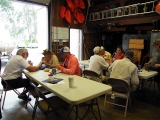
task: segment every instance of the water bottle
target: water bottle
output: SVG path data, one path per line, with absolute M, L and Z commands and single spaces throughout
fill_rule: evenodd
M 138 71 L 141 71 L 141 65 L 138 65 Z
M 52 70 L 52 74 L 55 75 L 56 73 L 56 69 L 54 67 Z

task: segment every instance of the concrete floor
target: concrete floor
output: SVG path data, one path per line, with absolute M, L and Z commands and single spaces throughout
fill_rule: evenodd
M 156 120 L 160 119 L 159 112 L 160 114 L 160 100 L 156 99 L 156 97 L 152 90 L 151 89 L 145 97 L 140 94 L 138 94 L 135 100 L 133 105 L 130 107 L 128 107 L 127 116 L 126 118 L 122 117 L 124 116 L 124 108 L 111 105 L 107 104 L 105 113 L 104 111 L 103 113 L 103 108 L 104 96 L 102 96 L 98 97 L 98 100 L 101 114 L 102 120 L 107 120 L 105 119 L 112 120 Z M 28 106 L 27 108 L 25 107 L 26 103 L 22 100 L 17 98 L 19 97 L 12 91 L 8 91 L 10 92 L 7 92 L 6 100 L 4 105 L 4 109 L 2 111 L 2 120 L 32 120 L 32 113 L 33 109 L 30 104 L 26 105 Z M 70 115 L 70 119 L 66 118 L 67 115 L 69 111 L 69 109 L 63 109 L 58 112 L 64 117 L 64 120 L 74 120 L 75 116 L 75 115 L 73 111 Z M 37 110 L 35 120 L 45 120 L 45 116 L 38 108 Z M 82 117 L 87 109 L 87 107 L 80 106 L 79 109 L 79 116 Z M 47 120 L 59 120 L 54 113 L 50 113 Z M 95 120 L 92 116 L 92 115 L 90 112 L 84 120 Z M 125 103 L 123 102 L 126 102 L 122 99 L 120 99 L 116 98 L 117 102 Z M 34 105 L 34 98 L 32 98 L 31 104 Z M 2 86 L 0 86 L 0 89 L 2 89 Z M 22 91 L 22 89 L 19 90 Z M 90 119 L 88 118 L 89 116 L 90 118 Z
M 128 107 L 127 116 L 126 118 L 123 117 L 124 113 L 124 108 L 119 107 L 111 105 L 108 104 L 106 108 L 107 109 L 104 113 L 103 110 L 103 106 L 104 96 L 100 96 L 98 99 L 99 103 L 102 120 L 107 120 L 105 119 L 112 120 L 124 120 L 122 119 L 129 120 L 157 120 L 159 119 L 160 107 L 156 107 L 148 103 L 146 103 L 143 101 L 135 100 L 134 104 L 130 107 Z M 7 95 L 5 103 L 4 108 L 2 111 L 2 120 L 32 120 L 32 113 L 33 109 L 30 104 L 27 105 L 27 109 L 25 106 L 25 102 L 24 102 L 20 99 L 18 99 L 17 95 L 11 91 L 6 93 L 8 94 Z M 74 120 L 75 115 L 73 111 L 72 114 L 71 112 L 70 119 L 67 119 L 66 117 L 69 111 L 69 109 L 63 109 L 58 112 L 64 117 L 64 120 Z M 37 108 L 36 116 L 35 120 L 43 120 L 45 119 L 45 115 L 38 109 Z M 84 114 L 87 108 L 88 107 L 81 107 L 80 105 L 79 110 L 80 116 L 81 118 Z M 48 117 L 48 120 L 59 120 L 54 113 L 50 113 Z M 89 113 L 86 118 L 85 120 L 89 120 L 88 117 L 92 117 L 91 118 L 90 120 L 96 120 L 91 116 L 93 115 Z M 31 104 L 34 105 L 34 98 L 32 98 Z M 121 98 L 119 102 L 124 102 Z

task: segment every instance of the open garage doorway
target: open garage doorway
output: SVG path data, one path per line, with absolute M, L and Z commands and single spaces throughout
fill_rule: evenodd
M 10 54 L 15 55 L 18 49 L 23 48 L 27 48 L 29 52 L 29 55 L 28 60 L 32 60 L 34 65 L 36 65 L 40 62 L 41 58 L 43 55 L 41 54 L 44 49 L 48 48 L 48 37 L 48 22 L 48 7 L 44 5 L 41 5 L 24 2 L 8 0 L 1 0 L 0 3 L 0 31 L 1 35 L 0 44 L 0 49 L 2 61 L 2 66 L 3 64 L 3 56 L 10 55 Z M 6 58 L 4 58 L 4 62 L 6 62 Z

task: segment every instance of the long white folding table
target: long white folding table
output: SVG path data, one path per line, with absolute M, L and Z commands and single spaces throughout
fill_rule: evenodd
M 84 66 L 84 70 L 86 67 L 87 66 L 89 66 L 89 60 L 82 60 L 84 61 L 79 61 L 79 64 Z
M 33 80 L 41 85 L 65 101 L 72 105 L 76 105 L 76 111 L 77 109 L 76 115 L 76 119 L 78 119 L 78 106 L 79 104 L 84 102 L 95 98 L 104 94 L 108 91 L 111 91 L 111 86 L 106 85 L 104 84 L 89 80 L 85 78 L 74 75 L 72 75 L 74 77 L 74 86 L 73 88 L 69 88 L 68 77 L 71 76 L 71 75 L 63 74 L 64 73 L 59 73 L 53 76 L 56 78 L 61 78 L 63 79 L 61 83 L 63 84 L 52 84 L 44 82 L 43 81 L 47 79 L 48 79 L 48 72 L 44 72 L 43 70 L 38 70 L 40 71 L 32 72 L 23 72 Z
M 144 69 L 142 69 L 142 71 L 141 72 L 138 72 L 138 76 L 140 80 L 142 80 L 142 86 L 141 86 L 142 88 L 144 87 L 144 80 L 149 80 L 149 79 L 152 79 L 150 84 L 146 92 L 145 92 L 145 94 L 147 93 L 150 87 L 153 80 L 152 78 L 154 78 L 155 76 L 158 75 L 158 72 L 157 71 L 151 71 L 151 70 L 148 71 Z M 155 91 L 155 88 L 154 88 L 154 91 Z M 154 86 L 155 87 L 155 86 Z
M 153 77 L 157 75 L 159 73 L 156 71 L 148 71 L 144 69 L 143 68 L 141 72 L 138 72 L 138 77 L 141 79 L 148 79 Z

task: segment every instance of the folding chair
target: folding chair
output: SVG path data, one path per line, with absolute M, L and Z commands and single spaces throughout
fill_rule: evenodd
M 45 96 L 39 89 L 37 86 L 33 85 L 31 85 L 31 87 L 29 91 L 31 95 L 34 95 L 32 96 L 36 99 L 33 111 L 32 118 L 34 120 L 36 112 L 37 106 L 46 116 L 45 120 L 46 118 L 47 120 L 48 113 L 53 112 L 54 110 L 54 112 L 57 116 L 63 120 L 62 116 L 56 111 L 59 110 L 59 109 L 65 107 L 63 106 L 67 105 L 67 103 L 58 97 L 56 96 L 54 96 L 47 98 Z M 39 99 L 40 98 L 42 99 Z
M 84 70 L 83 73 L 84 77 L 98 82 L 102 82 L 101 78 L 96 72 L 89 70 Z
M 3 91 L 0 89 L 0 120 L 2 118 L 1 107 L 1 103 Z
M 125 80 L 113 78 L 109 78 L 106 80 L 106 84 L 112 86 L 112 91 L 108 92 L 105 94 L 104 106 L 104 110 L 105 112 L 105 107 L 106 103 L 108 103 L 123 107 L 125 107 L 125 110 L 124 117 L 126 117 L 127 109 L 128 105 L 128 101 L 130 98 L 130 86 Z M 124 105 L 118 104 L 114 102 L 108 101 L 107 100 L 107 95 L 113 95 L 114 93 L 115 97 L 123 98 L 126 99 L 126 104 Z M 131 104 L 131 99 L 130 101 L 130 106 Z
M 2 102 L 3 100 L 2 105 L 2 109 L 3 109 L 6 96 L 7 91 L 12 90 L 18 95 L 20 95 L 20 93 L 17 89 L 13 89 L 2 77 L 1 75 L 0 78 L 1 76 L 1 81 L 4 81 L 6 85 L 5 89 L 3 86 L 3 88 L 4 94 L 5 92 Z
M 32 83 L 37 86 L 40 91 L 45 95 L 47 95 L 51 93 L 51 92 L 46 89 L 42 86 L 39 86 L 39 84 L 32 80 L 32 79 L 29 75 L 28 77 L 25 73 L 25 75 L 30 81 Z M 26 109 L 27 107 L 27 102 L 26 104 Z M 29 93 L 28 96 L 29 98 Z M 31 104 L 30 105 L 33 107 Z
M 39 86 L 39 84 L 33 80 L 32 79 L 31 77 L 26 74 L 25 75 L 30 81 L 32 83 L 38 87 L 41 92 L 45 95 L 52 93 L 46 89 L 42 86 Z
M 80 70 L 81 77 L 83 77 L 83 71 L 81 67 Z

